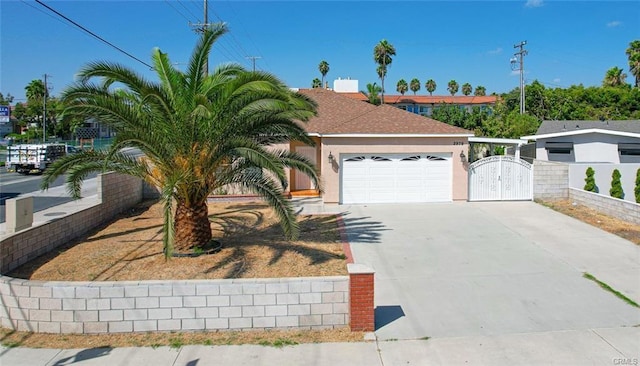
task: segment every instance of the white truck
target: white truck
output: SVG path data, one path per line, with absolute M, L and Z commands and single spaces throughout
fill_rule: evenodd
M 9 172 L 16 172 L 22 174 L 28 174 L 32 172 L 41 173 L 53 162 L 57 159 L 66 155 L 67 151 L 66 144 L 49 143 L 51 144 L 20 144 L 7 147 L 6 167 Z

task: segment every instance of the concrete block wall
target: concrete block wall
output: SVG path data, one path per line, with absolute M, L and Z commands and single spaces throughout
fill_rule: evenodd
M 112 220 L 114 216 L 135 205 L 143 199 L 143 185 L 141 180 L 134 177 L 112 173 L 107 173 L 98 176 L 98 199 L 96 203 L 80 210 L 69 213 L 65 216 L 55 217 L 45 222 L 37 223 L 28 228 L 2 236 L 0 243 L 0 274 L 4 274 L 33 259 L 45 253 L 86 233 L 97 226 Z
M 313 329 L 343 327 L 349 325 L 349 276 L 301 278 L 217 280 L 164 281 L 116 282 L 47 282 L 23 280 L 2 276 L 0 280 L 0 323 L 2 327 L 24 331 L 47 333 L 108 333 L 165 331 L 239 330 L 281 328 L 296 328 Z
M 534 199 L 557 199 L 568 198 L 569 176 L 569 167 L 567 163 L 550 162 L 548 161 L 534 160 L 534 166 L 533 189 Z
M 605 195 L 573 188 L 569 188 L 569 199 L 575 202 L 591 208 L 610 216 L 615 217 L 628 222 L 640 225 L 640 204 L 622 200 Z

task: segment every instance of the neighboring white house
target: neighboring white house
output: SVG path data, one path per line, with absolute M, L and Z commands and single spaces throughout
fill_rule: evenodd
M 640 120 L 627 120 L 625 121 L 543 121 L 536 134 L 529 136 L 523 136 L 521 139 L 536 140 L 536 159 L 541 160 L 574 163 L 640 163 Z

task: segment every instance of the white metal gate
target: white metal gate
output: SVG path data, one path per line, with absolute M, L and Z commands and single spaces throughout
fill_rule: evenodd
M 512 156 L 493 156 L 476 161 L 469 166 L 469 201 L 529 200 L 533 200 L 533 166 L 522 159 L 517 159 Z

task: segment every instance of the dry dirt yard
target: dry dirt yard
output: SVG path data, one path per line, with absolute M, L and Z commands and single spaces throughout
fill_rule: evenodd
M 154 202 L 144 202 L 99 230 L 24 265 L 8 274 L 13 277 L 35 280 L 56 281 L 105 281 L 183 279 L 261 278 L 346 275 L 346 262 L 336 216 L 330 215 L 299 216 L 300 234 L 298 240 L 290 242 L 284 240 L 283 233 L 272 210 L 261 202 L 242 202 L 210 203 L 209 208 L 213 237 L 222 243 L 223 247 L 219 253 L 191 258 L 173 258 L 165 260 L 162 249 L 162 215 L 161 204 Z
M 575 206 L 571 200 L 555 200 L 553 201 L 545 201 L 540 203 L 557 211 L 577 219 L 628 240 L 640 246 L 640 225 L 633 224 L 625 221 L 608 216 L 586 206 L 577 204 Z

